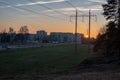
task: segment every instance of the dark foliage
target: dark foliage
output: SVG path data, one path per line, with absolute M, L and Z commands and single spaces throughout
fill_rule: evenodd
M 118 2 L 115 1 L 117 0 L 108 0 L 107 2 L 109 3 L 102 5 L 103 7 L 104 12 L 103 14 L 105 17 L 107 21 L 108 19 L 108 24 L 104 27 L 106 27 L 106 30 L 104 34 L 99 34 L 96 41 L 94 48 L 94 51 L 101 50 L 99 49 L 103 50 L 104 55 L 111 56 L 118 56 L 120 57 L 119 53 L 120 55 L 120 8 L 117 6 L 119 6 Z
M 8 43 L 17 43 L 15 42 L 23 43 L 27 42 L 27 41 L 29 37 L 29 31 L 27 27 L 28 26 L 21 26 L 20 31 L 19 29 L 19 33 L 15 33 L 14 29 L 10 27 L 8 32 L 4 32 L 0 33 L 0 42 L 1 44 Z
M 0 42 L 2 43 L 6 43 L 10 42 L 10 36 L 6 33 L 1 33 L 0 36 Z
M 27 40 L 29 36 L 29 34 L 25 34 L 19 33 L 18 35 L 17 33 L 14 39 L 14 42 L 25 43 Z

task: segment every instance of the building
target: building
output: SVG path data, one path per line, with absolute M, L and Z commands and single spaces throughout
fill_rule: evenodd
M 36 34 L 29 34 L 28 42 L 33 42 L 37 41 L 37 37 Z
M 74 43 L 75 41 L 75 34 L 71 33 L 59 32 L 51 32 L 50 35 L 47 35 L 47 32 L 43 30 L 39 30 L 41 31 L 37 31 L 36 34 L 22 34 L 10 33 L 6 35 L 10 36 L 10 42 L 35 42 L 46 43 L 50 42 L 51 43 Z M 77 33 L 77 43 L 82 43 L 83 39 L 83 34 Z M 1 36 L 0 37 L 0 42 L 1 40 Z M 3 34 L 0 34 L 0 36 L 1 35 Z
M 50 38 L 51 42 L 66 43 L 69 42 L 73 42 L 74 40 L 74 35 L 72 33 L 68 33 L 56 32 L 51 32 L 50 34 Z
M 71 33 L 67 33 L 57 32 L 51 32 L 50 35 L 50 40 L 51 42 L 64 43 L 70 43 L 75 42 L 75 34 Z M 83 40 L 83 34 L 77 33 L 77 43 L 80 43 L 81 44 Z
M 45 30 L 39 30 L 41 31 L 37 31 L 36 35 L 37 39 L 39 42 L 43 42 L 43 40 L 47 38 L 47 32 L 43 31 Z
M 77 33 L 77 43 L 82 44 L 84 35 L 80 33 Z M 75 40 L 75 37 L 74 38 Z

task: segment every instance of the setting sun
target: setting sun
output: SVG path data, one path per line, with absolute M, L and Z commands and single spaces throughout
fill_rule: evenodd
M 86 35 L 85 38 L 88 38 L 88 35 Z

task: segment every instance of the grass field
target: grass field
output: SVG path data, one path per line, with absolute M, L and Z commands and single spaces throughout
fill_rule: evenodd
M 46 74 L 58 71 L 61 71 L 72 67 L 77 65 L 83 60 L 89 56 L 90 54 L 87 53 L 87 45 L 79 45 L 78 47 L 78 51 L 76 55 L 74 52 L 74 45 L 65 45 L 63 46 L 56 46 L 50 47 L 36 48 L 24 49 L 10 50 L 4 51 L 0 51 L 0 76 L 18 75 L 25 74 L 25 75 L 40 74 Z

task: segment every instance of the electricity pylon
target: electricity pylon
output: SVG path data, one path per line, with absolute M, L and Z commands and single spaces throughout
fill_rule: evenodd
M 70 19 L 71 21 L 71 17 L 75 17 L 75 53 L 77 53 L 77 33 L 78 21 L 78 17 L 82 17 L 84 20 L 84 17 L 88 17 L 89 19 L 89 30 L 88 39 L 89 39 L 88 42 L 89 40 L 88 45 L 88 51 L 90 54 L 90 42 L 91 38 L 90 40 L 91 36 L 91 17 L 95 17 L 97 21 L 97 15 L 91 15 L 91 10 L 89 10 L 89 15 L 78 15 L 78 10 L 76 8 L 76 15 L 74 15 L 70 16 Z

